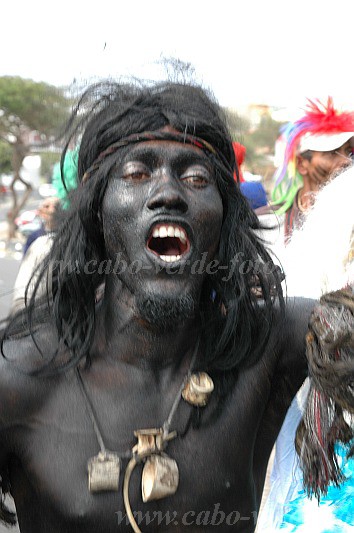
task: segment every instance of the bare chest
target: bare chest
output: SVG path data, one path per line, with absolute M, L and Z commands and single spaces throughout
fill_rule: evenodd
M 167 443 L 163 455 L 176 464 L 178 483 L 175 491 L 164 498 L 143 502 L 142 481 L 149 457 L 143 459 L 133 466 L 128 484 L 124 485 L 131 463 L 133 447 L 137 444 L 135 430 L 162 427 L 171 410 L 177 390 L 164 391 L 163 395 L 150 384 L 141 390 L 130 387 L 111 376 L 103 381 L 87 382 L 87 389 L 100 433 L 106 447 L 119 457 L 119 475 L 115 489 L 93 491 L 89 489 L 88 462 L 100 452 L 100 444 L 90 412 L 75 379 L 63 381 L 39 412 L 32 415 L 21 428 L 15 429 L 14 438 L 18 444 L 11 466 L 11 474 L 18 513 L 25 532 L 60 531 L 90 532 L 131 531 L 123 495 L 125 486 L 127 501 L 142 531 L 167 531 L 173 527 L 174 531 L 208 529 L 217 525 L 220 531 L 238 527 L 240 531 L 252 531 L 258 504 L 255 485 L 254 457 L 258 427 L 264 411 L 264 390 L 249 394 L 250 383 L 239 386 L 224 405 L 217 405 L 214 399 L 203 413 L 181 401 L 172 420 L 170 429 L 177 432 L 177 436 Z M 268 460 L 265 451 L 264 464 Z

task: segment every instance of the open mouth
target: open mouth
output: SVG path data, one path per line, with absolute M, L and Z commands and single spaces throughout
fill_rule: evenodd
M 174 224 L 159 224 L 154 226 L 148 239 L 147 244 L 148 250 L 155 254 L 163 261 L 170 263 L 180 260 L 190 249 L 190 243 L 185 231 L 181 226 Z

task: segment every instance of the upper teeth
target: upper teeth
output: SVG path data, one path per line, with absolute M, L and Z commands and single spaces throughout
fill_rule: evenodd
M 175 227 L 171 225 L 163 225 L 156 228 L 153 231 L 152 237 L 157 238 L 175 237 L 179 238 L 182 242 L 187 242 L 187 236 L 183 228 L 179 227 Z

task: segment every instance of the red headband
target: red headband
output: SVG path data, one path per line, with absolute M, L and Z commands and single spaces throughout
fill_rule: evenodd
M 101 152 L 94 162 L 84 174 L 82 180 L 83 183 L 87 181 L 92 174 L 94 172 L 98 169 L 102 161 L 122 147 L 132 144 L 149 141 L 156 140 L 181 142 L 186 144 L 190 144 L 199 148 L 205 152 L 217 155 L 223 160 L 225 160 L 224 156 L 220 157 L 220 154 L 214 149 L 212 145 L 203 139 L 184 133 L 176 133 L 157 131 L 146 132 L 130 135 L 110 145 L 108 148 Z

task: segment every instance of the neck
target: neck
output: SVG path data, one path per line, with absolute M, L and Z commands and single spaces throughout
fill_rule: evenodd
M 95 331 L 102 331 L 98 344 L 111 360 L 123 361 L 136 366 L 144 367 L 161 368 L 166 366 L 177 365 L 185 358 L 186 354 L 193 351 L 199 331 L 199 325 L 197 319 L 191 319 L 160 329 L 158 325 L 152 325 L 142 318 L 138 312 L 134 296 L 122 288 L 121 284 L 114 283 L 114 288 L 110 285 L 106 290 L 97 316 L 98 326 Z
M 316 196 L 318 192 L 318 187 L 312 186 L 309 184 L 304 184 L 304 186 L 299 190 L 297 200 L 298 207 L 300 211 L 305 212 L 312 208 L 315 202 Z

